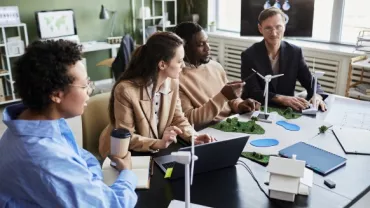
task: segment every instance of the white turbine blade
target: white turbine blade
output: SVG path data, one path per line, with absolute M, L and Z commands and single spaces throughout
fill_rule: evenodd
M 263 79 L 264 79 L 266 78 L 252 68 L 250 69 L 255 72 L 256 74 L 257 72 L 257 75 L 261 77 Z
M 275 75 L 271 77 L 271 79 L 279 77 L 285 75 L 283 74 L 277 74 L 279 75 Z
M 191 144 L 191 186 L 193 182 L 194 166 L 194 161 L 195 163 L 194 158 L 195 153 L 194 146 L 194 124 L 192 125 L 193 131 L 192 129 Z

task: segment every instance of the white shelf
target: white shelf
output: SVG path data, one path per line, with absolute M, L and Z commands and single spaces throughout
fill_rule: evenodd
M 171 24 L 171 25 L 164 26 L 167 28 L 172 28 L 177 26 L 175 24 Z M 163 25 L 157 25 L 155 26 L 163 28 Z
M 21 23 L 17 24 L 13 24 L 5 25 L 0 25 L 0 28 L 4 28 L 15 27 L 27 26 L 26 25 L 25 23 Z
M 1 80 L 2 79 L 4 79 L 5 85 L 3 88 L 4 92 L 1 92 L 1 94 L 5 94 L 5 101 L 0 101 L 0 105 L 21 101 L 14 92 L 14 83 L 15 83 L 12 79 L 12 63 L 9 59 L 22 56 L 24 54 L 10 55 L 9 56 L 8 50 L 1 50 L 4 51 L 4 52 L 0 58 L 5 58 L 5 60 L 3 59 L 2 69 L 3 68 L 5 69 L 4 73 L 0 73 Z M 14 24 L 0 25 L 0 30 L 2 34 L 2 41 L 4 41 L 0 43 L 0 48 L 3 47 L 7 47 L 8 43 L 6 42 L 7 38 L 7 34 L 6 29 L 9 28 L 18 28 L 17 32 L 17 36 L 21 36 L 26 48 L 28 44 L 28 38 L 27 25 L 24 23 L 20 23 L 18 24 Z
M 358 37 L 358 40 L 361 41 L 370 41 L 370 36 L 362 36 Z
M 11 55 L 7 57 L 12 58 L 23 56 L 22 55 L 24 54 L 19 54 L 17 55 Z M 4 53 L 3 55 L 5 57 L 6 57 Z
M 358 68 L 370 69 L 370 58 L 367 58 L 367 59 L 352 63 L 352 66 Z
M 21 101 L 22 100 L 18 98 L 13 100 L 8 100 L 0 102 L 0 105 L 5 104 L 16 102 Z
M 164 17 L 162 16 L 153 16 L 151 17 L 145 17 L 144 20 L 148 20 L 161 19 Z M 139 17 L 136 19 L 140 20 L 144 19 Z
M 1 76 L 5 76 L 9 75 L 9 72 L 5 72 L 7 73 L 0 73 L 0 78 Z
M 357 91 L 353 88 L 350 88 L 348 92 L 349 96 L 351 97 L 363 99 L 370 100 L 370 95 L 367 95 Z

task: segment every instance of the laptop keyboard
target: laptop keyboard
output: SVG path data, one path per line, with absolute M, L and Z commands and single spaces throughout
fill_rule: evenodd
M 169 168 L 173 167 L 175 162 L 169 162 L 167 163 L 163 163 L 162 166 L 167 170 Z

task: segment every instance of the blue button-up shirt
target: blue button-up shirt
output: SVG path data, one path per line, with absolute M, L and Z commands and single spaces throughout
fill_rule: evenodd
M 17 120 L 18 115 L 26 108 L 21 104 L 9 106 L 3 111 L 3 121 L 8 127 L 0 140 L 0 207 L 110 207 L 134 207 L 137 201 L 137 196 L 135 192 L 135 188 L 137 183 L 137 178 L 132 171 L 128 170 L 121 171 L 115 183 L 110 187 L 104 184 L 102 180 L 102 171 L 99 163 L 93 155 L 84 149 L 79 148 L 69 127 L 64 119 L 54 120 Z

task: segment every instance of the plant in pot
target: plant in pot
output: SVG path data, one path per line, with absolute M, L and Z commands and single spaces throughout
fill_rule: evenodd
M 186 9 L 186 13 L 185 20 L 190 21 L 197 23 L 199 22 L 199 14 L 194 14 L 192 10 L 193 10 L 194 6 L 194 0 L 184 0 L 185 5 Z
M 209 28 L 209 32 L 215 32 L 216 30 L 216 25 L 214 21 L 212 21 L 211 23 L 210 21 Z

